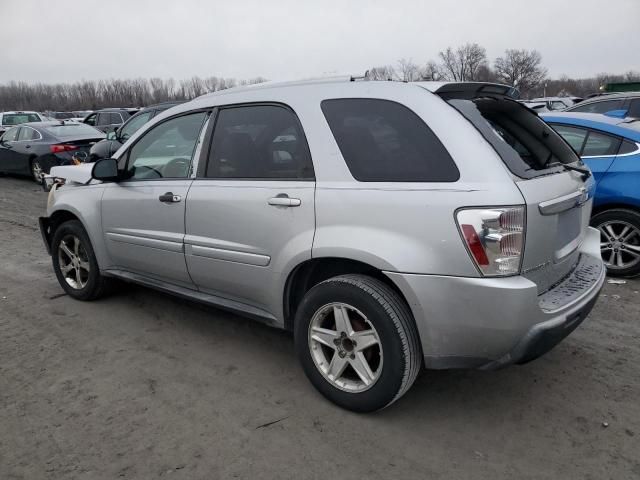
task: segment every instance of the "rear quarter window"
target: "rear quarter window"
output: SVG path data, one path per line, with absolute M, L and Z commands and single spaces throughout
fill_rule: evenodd
M 355 179 L 362 182 L 456 182 L 459 178 L 459 170 L 442 143 L 426 124 L 410 109 L 396 102 L 377 99 L 354 99 L 327 99 L 321 103 L 322 110 L 349 170 Z

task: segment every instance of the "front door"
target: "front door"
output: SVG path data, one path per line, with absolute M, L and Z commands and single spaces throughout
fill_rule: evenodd
M 191 278 L 202 291 L 249 305 L 275 315 L 282 303 L 281 276 L 291 265 L 310 258 L 315 224 L 314 202 L 315 180 L 308 146 L 300 124 L 294 112 L 282 106 L 268 105 L 256 105 L 222 109 L 218 111 L 208 162 L 200 167 L 187 199 L 185 253 Z
M 197 154 L 207 113 L 199 112 L 171 118 L 154 126 L 143 134 L 121 158 L 124 180 L 106 186 L 102 202 L 103 229 L 107 248 L 113 267 L 186 287 L 193 286 L 184 260 L 184 226 L 185 204 L 192 181 L 192 163 Z

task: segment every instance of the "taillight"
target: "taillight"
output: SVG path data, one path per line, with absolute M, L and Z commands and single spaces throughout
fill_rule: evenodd
M 51 153 L 60 153 L 64 152 L 71 151 L 78 149 L 78 146 L 65 144 L 59 144 L 55 145 L 50 145 L 50 149 Z
M 469 252 L 480 272 L 486 276 L 492 276 L 511 275 L 519 273 L 521 264 L 524 243 L 525 225 L 525 211 L 523 206 L 515 207 L 477 208 L 462 209 L 457 212 L 456 218 L 462 237 Z

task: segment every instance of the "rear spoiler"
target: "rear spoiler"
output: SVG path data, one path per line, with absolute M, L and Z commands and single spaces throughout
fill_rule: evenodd
M 519 90 L 511 86 L 502 84 L 485 82 L 413 82 L 416 84 L 432 92 L 437 94 L 446 100 L 453 99 L 470 100 L 481 97 L 505 97 L 513 99 L 518 99 L 520 95 Z

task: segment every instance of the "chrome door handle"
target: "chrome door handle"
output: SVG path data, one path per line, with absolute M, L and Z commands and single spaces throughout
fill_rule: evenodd
M 163 202 L 164 203 L 176 203 L 180 202 L 182 198 L 181 197 L 180 195 L 175 195 L 171 192 L 168 192 L 164 194 L 159 196 L 159 201 Z
M 279 196 L 273 197 L 268 200 L 268 204 L 274 206 L 292 207 L 296 207 L 301 205 L 301 200 L 298 198 L 291 198 L 287 196 L 289 195 L 284 194 L 280 194 Z

